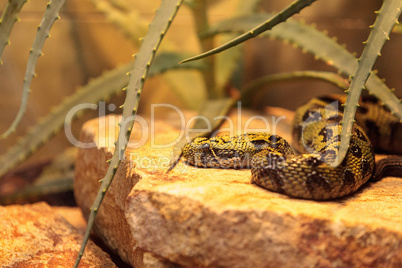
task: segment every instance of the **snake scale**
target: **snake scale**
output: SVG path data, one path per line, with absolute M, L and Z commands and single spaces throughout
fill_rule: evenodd
M 356 114 L 349 147 L 345 158 L 339 166 L 333 167 L 327 164 L 337 160 L 341 129 L 341 122 L 343 115 L 343 105 L 345 96 L 334 96 L 317 97 L 297 109 L 292 125 L 293 146 L 299 154 L 295 152 L 286 140 L 277 135 L 266 133 L 251 133 L 234 136 L 217 136 L 210 139 L 200 137 L 185 146 L 182 151 L 184 159 L 188 164 L 200 167 L 221 168 L 251 168 L 251 178 L 252 182 L 263 188 L 298 198 L 318 200 L 324 200 L 342 197 L 353 193 L 371 178 L 379 179 L 384 175 L 402 176 L 402 166 L 399 158 L 388 158 L 377 163 L 377 170 L 374 155 L 374 148 L 381 152 L 396 154 L 402 154 L 402 125 L 398 118 L 390 113 L 388 109 L 380 105 L 376 98 L 369 96 L 362 98 Z

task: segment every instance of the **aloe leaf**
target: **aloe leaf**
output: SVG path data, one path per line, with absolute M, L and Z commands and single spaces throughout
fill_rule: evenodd
M 2 59 L 1 61 L 3 51 L 6 45 L 10 43 L 9 38 L 12 29 L 14 25 L 19 19 L 18 15 L 20 11 L 23 6 L 27 1 L 28 0 L 9 0 L 3 12 L 0 23 L 0 61 L 2 64 Z
M 170 94 L 172 94 L 177 101 L 179 101 L 183 109 L 195 110 L 195 111 L 199 110 L 201 106 L 207 97 L 207 94 L 205 90 L 205 84 L 202 75 L 197 71 L 182 71 L 178 70 L 178 71 L 164 73 L 162 76 L 163 82 L 167 85 L 170 90 Z
M 286 81 L 295 80 L 300 80 L 311 79 L 324 81 L 332 84 L 343 90 L 347 90 L 349 88 L 349 84 L 346 79 L 345 79 L 339 75 L 332 72 L 318 71 L 294 71 L 296 72 L 283 73 L 268 75 L 259 78 L 253 81 L 244 87 L 241 91 L 241 96 L 242 104 L 247 106 L 251 103 L 252 99 L 256 97 L 258 93 L 262 88 L 264 86 L 274 83 L 282 83 Z
M 189 53 L 163 52 L 159 52 L 155 58 L 149 72 L 149 76 L 162 74 L 163 80 L 169 87 L 171 91 L 184 106 L 187 109 L 198 110 L 200 106 L 205 98 L 205 93 L 203 80 L 200 73 L 208 68 L 209 64 L 203 60 L 191 62 L 192 63 L 200 63 L 192 66 L 189 65 L 190 69 L 184 68 L 181 67 L 188 64 L 178 64 L 178 62 L 190 54 Z M 170 72 L 171 69 L 174 72 Z M 190 70 L 196 70 L 194 71 L 188 71 Z
M 225 87 L 233 74 L 234 69 L 239 67 L 239 59 L 241 56 L 241 47 L 240 47 L 226 51 L 217 55 L 217 57 L 205 59 L 210 65 L 210 68 L 206 69 L 203 73 L 206 90 L 208 94 L 208 99 L 219 98 L 223 98 L 225 95 Z M 201 33 L 209 27 L 209 22 L 207 16 L 207 8 L 214 4 L 203 0 L 195 0 L 188 4 L 193 12 L 193 16 L 196 23 L 196 29 L 202 50 L 209 50 L 213 48 L 213 40 L 209 38 L 202 38 Z M 234 12 L 237 16 L 241 15 L 248 14 L 254 11 L 260 0 L 251 0 L 249 1 L 238 1 L 237 6 Z M 220 41 L 225 43 L 237 36 L 226 36 Z
M 164 0 L 156 13 L 153 21 L 150 25 L 147 35 L 145 37 L 137 55 L 136 55 L 133 69 L 130 74 L 130 79 L 126 91 L 126 98 L 123 107 L 123 111 L 122 120 L 119 124 L 120 128 L 118 138 L 115 144 L 115 150 L 112 157 L 109 161 L 109 167 L 104 178 L 101 181 L 101 185 L 90 212 L 88 223 L 80 250 L 75 263 L 73 267 L 77 267 L 84 252 L 96 216 L 103 199 L 113 179 L 119 165 L 124 155 L 133 126 L 135 117 L 138 107 L 142 89 L 148 74 L 152 61 L 159 46 L 178 10 L 182 3 L 182 0 Z
M 116 25 L 118 29 L 122 31 L 124 35 L 128 37 L 133 44 L 140 47 L 140 38 L 146 34 L 147 27 L 147 23 L 142 19 L 139 11 L 128 7 L 127 2 L 121 1 L 120 2 L 114 1 L 111 4 L 109 1 L 101 0 L 91 0 L 92 4 L 94 5 L 97 10 L 105 14 L 106 18 L 115 25 Z
M 323 61 L 337 69 L 342 73 L 349 76 L 353 74 L 357 67 L 357 59 L 341 45 L 337 43 L 335 39 L 329 37 L 324 33 L 319 31 L 313 27 L 291 19 L 283 23 L 278 25 L 270 31 L 263 33 L 262 36 L 280 39 L 299 47 L 305 52 L 313 54 L 315 58 Z M 402 105 L 400 101 L 395 95 L 376 74 L 372 72 L 366 83 L 366 87 L 369 92 L 375 96 L 395 114 L 402 120 Z M 206 36 L 212 36 L 221 33 L 244 32 L 252 25 L 265 20 L 267 14 L 255 14 L 253 15 L 230 19 L 218 23 L 203 33 Z
M 227 49 L 237 45 L 247 40 L 255 37 L 264 32 L 272 29 L 276 25 L 287 20 L 290 17 L 295 14 L 300 12 L 304 8 L 312 4 L 316 0 L 297 0 L 271 18 L 266 21 L 234 39 L 231 41 L 211 50 L 203 53 L 199 55 L 186 59 L 180 63 L 184 63 L 186 62 L 200 59 L 223 51 Z
M 200 133 L 196 132 L 190 134 L 187 141 L 184 140 L 178 143 L 175 147 L 175 152 L 181 152 L 181 149 L 188 141 L 193 139 L 198 136 L 210 136 L 213 132 L 217 130 L 223 121 L 225 116 L 234 105 L 237 99 L 231 98 L 221 98 L 216 100 L 209 99 L 201 106 L 198 115 L 200 119 L 197 119 L 191 129 L 209 129 L 209 131 L 205 131 Z M 242 46 L 238 46 L 230 50 L 228 50 L 223 53 L 218 54 L 214 63 L 216 64 L 215 73 L 215 90 L 223 90 L 228 81 L 233 74 L 234 69 L 238 67 L 238 60 L 241 55 Z M 234 13 L 239 16 L 242 15 L 249 14 L 254 11 L 261 0 L 257 0 L 243 1 L 239 0 L 238 5 Z M 236 36 L 227 36 L 222 40 L 230 40 Z M 206 125 L 205 118 L 211 125 Z M 193 61 L 183 65 L 190 64 L 197 61 Z M 202 30 L 199 37 L 202 39 Z M 217 120 L 216 118 L 221 118 Z
M 208 8 L 208 1 L 202 0 L 194 0 L 189 6 L 192 13 L 195 25 L 195 29 L 198 36 L 199 43 L 202 50 L 209 50 L 213 48 L 213 39 L 203 39 L 199 38 L 200 31 L 201 32 L 209 27 L 209 21 L 207 12 Z M 224 97 L 223 91 L 216 88 L 215 75 L 215 57 L 209 57 L 204 60 L 211 66 L 203 72 L 201 74 L 203 78 L 205 86 L 205 90 L 207 94 L 207 99 L 218 99 Z
M 398 34 L 402 33 L 402 25 L 398 24 L 400 23 L 398 21 L 397 23 L 394 27 L 392 31 L 396 33 L 400 33 Z
M 371 26 L 371 32 L 368 39 L 365 43 L 365 47 L 360 58 L 359 59 L 357 68 L 353 76 L 346 100 L 342 126 L 340 149 L 337 163 L 331 163 L 336 166 L 342 162 L 348 149 L 352 131 L 354 121 L 354 117 L 358 106 L 358 102 L 362 91 L 371 72 L 373 66 L 380 53 L 381 50 L 386 41 L 389 40 L 389 35 L 401 13 L 402 4 L 402 0 L 385 0 L 381 8 L 377 13 L 377 17 L 373 26 Z
M 74 166 L 77 149 L 76 147 L 67 147 L 65 151 L 56 156 L 51 162 L 51 163 L 44 168 L 41 173 L 35 181 L 33 185 L 37 186 L 52 182 L 57 180 L 57 178 L 64 178 L 69 177 L 70 174 L 74 172 Z
M 39 200 L 43 197 L 50 194 L 57 194 L 73 190 L 74 172 L 74 165 L 76 149 L 75 147 L 68 148 L 62 153 L 57 156 L 51 161 L 47 161 L 44 163 L 34 165 L 34 170 L 41 170 L 37 167 L 43 165 L 40 174 L 36 177 L 32 177 L 35 181 L 31 184 L 28 185 L 23 188 L 20 187 L 11 193 L 0 194 L 0 205 L 6 205 L 13 204 L 20 201 L 27 202 L 33 202 Z M 25 167 L 21 170 L 15 171 L 14 175 L 30 173 L 32 171 L 32 167 Z M 11 173 L 11 178 L 14 177 Z
M 84 111 L 80 109 L 77 113 L 71 114 L 71 110 L 81 104 L 96 103 L 114 94 L 123 87 L 127 85 L 129 79 L 126 74 L 132 69 L 133 64 L 131 63 L 106 72 L 101 76 L 91 81 L 72 95 L 68 97 L 60 104 L 55 107 L 31 129 L 24 137 L 20 139 L 18 143 L 0 157 L 0 177 L 16 165 L 24 160 L 33 153 L 46 141 L 57 132 L 61 130 L 68 117 L 72 118 L 80 115 Z
M 28 186 L 22 189 L 17 192 L 9 193 L 11 194 L 0 195 L 0 205 L 10 205 L 22 200 L 29 200 L 27 201 L 35 200 L 46 195 L 53 194 L 57 194 L 67 192 L 73 190 L 74 176 L 74 170 L 69 173 L 59 177 L 55 177 L 50 181 L 35 185 Z
M 187 66 L 178 64 L 179 61 L 188 56 L 188 53 L 168 52 L 161 52 L 156 55 L 152 65 L 149 70 L 148 76 L 153 76 L 165 73 L 167 71 L 175 70 L 179 69 L 184 70 L 188 69 L 199 70 L 201 71 L 207 69 L 209 66 L 205 61 L 193 62 Z
M 16 117 L 9 128 L 0 136 L 0 138 L 5 138 L 15 131 L 16 128 L 23 116 L 25 112 L 28 100 L 31 82 L 33 77 L 36 76 L 35 72 L 35 68 L 37 60 L 42 54 L 41 50 L 47 37 L 49 37 L 49 31 L 53 24 L 59 17 L 58 13 L 64 4 L 65 0 L 51 0 L 48 4 L 42 20 L 38 28 L 36 36 L 30 52 L 25 73 L 23 85 L 23 90 L 20 107 Z
M 78 90 L 72 95 L 68 97 L 60 104 L 55 107 L 31 129 L 25 136 L 20 139 L 18 143 L 9 149 L 4 155 L 0 156 L 0 177 L 19 163 L 25 160 L 39 148 L 51 137 L 61 130 L 65 123 L 67 118 L 72 119 L 82 114 L 83 110 L 77 111 L 72 117 L 69 115 L 74 107 L 83 104 L 95 104 L 114 95 L 127 85 L 129 80 L 127 73 L 131 71 L 133 67 L 133 63 L 129 63 L 106 72 L 100 76 L 91 80 L 89 83 Z M 161 53 L 156 56 L 148 74 L 149 77 L 164 73 L 169 70 L 188 69 L 201 69 L 206 68 L 205 62 L 201 61 L 192 63 L 187 66 L 178 64 L 179 60 L 183 58 L 185 54 L 165 53 Z
M 216 66 L 215 71 L 215 80 L 216 84 L 215 88 L 218 90 L 223 90 L 233 75 L 234 71 L 239 68 L 239 60 L 242 56 L 242 52 L 243 46 L 241 44 L 237 46 L 216 55 L 216 59 L 215 62 Z M 253 0 L 245 1 L 239 0 L 235 11 L 233 16 L 243 16 L 251 13 L 255 11 L 257 7 L 261 0 Z M 233 34 L 228 36 L 222 36 L 219 43 L 226 43 L 237 36 Z

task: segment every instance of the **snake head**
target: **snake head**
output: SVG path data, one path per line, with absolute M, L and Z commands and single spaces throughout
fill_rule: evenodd
M 199 137 L 192 141 L 192 142 L 185 145 L 182 151 L 183 155 L 183 157 L 186 161 L 187 162 L 193 165 L 199 165 L 201 157 L 205 151 L 209 151 L 210 149 L 210 140 L 204 137 Z

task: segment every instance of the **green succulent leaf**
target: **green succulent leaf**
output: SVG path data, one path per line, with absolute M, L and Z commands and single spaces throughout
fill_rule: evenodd
M 246 106 L 250 104 L 253 100 L 263 88 L 264 86 L 275 83 L 282 83 L 287 81 L 311 79 L 324 81 L 332 84 L 343 90 L 347 90 L 349 88 L 349 84 L 346 79 L 339 75 L 332 72 L 318 71 L 294 71 L 296 72 L 283 73 L 268 75 L 259 78 L 253 81 L 244 87 L 241 91 L 241 98 L 242 104 Z
M 215 65 L 216 63 L 215 74 L 216 90 L 224 90 L 226 86 L 232 77 L 235 71 L 239 69 L 239 62 L 241 62 L 242 52 L 243 48 L 242 44 L 241 44 L 232 48 L 216 55 Z M 261 0 L 253 0 L 245 1 L 239 0 L 235 11 L 233 15 L 237 17 L 240 16 L 249 15 L 253 13 L 256 9 Z M 235 33 L 230 35 L 226 35 L 221 37 L 219 41 L 222 44 L 226 43 L 236 37 Z M 183 65 L 189 64 L 192 62 L 187 62 L 189 63 Z M 202 32 L 201 35 L 202 38 Z
M 123 107 L 122 121 L 119 123 L 120 129 L 113 156 L 109 161 L 109 167 L 104 178 L 101 181 L 101 185 L 90 212 L 88 223 L 80 250 L 74 266 L 77 267 L 83 254 L 98 211 L 105 195 L 111 183 L 123 157 L 133 128 L 135 116 L 137 111 L 142 90 L 156 52 L 161 42 L 173 20 L 178 10 L 182 3 L 182 0 L 164 0 L 158 9 L 140 48 L 138 53 L 135 58 L 133 69 L 130 73 L 130 78 L 129 83 L 126 89 L 126 98 Z
M 25 160 L 54 135 L 65 127 L 69 128 L 69 122 L 82 114 L 84 110 L 80 110 L 71 115 L 73 108 L 83 104 L 96 104 L 101 101 L 111 97 L 121 90 L 122 88 L 127 86 L 129 79 L 127 73 L 131 71 L 133 67 L 133 63 L 129 63 L 108 71 L 106 71 L 100 76 L 91 80 L 88 84 L 79 89 L 72 95 L 68 97 L 60 104 L 55 107 L 43 118 L 34 126 L 30 129 L 28 133 L 20 139 L 18 143 L 9 149 L 4 155 L 0 156 L 0 177 L 19 163 Z M 186 66 L 178 64 L 179 60 L 184 58 L 186 54 L 166 53 L 161 53 L 156 56 L 148 74 L 149 77 L 159 75 L 171 70 L 188 69 L 202 69 L 208 66 L 202 61 L 194 62 Z M 68 121 L 67 125 L 64 124 Z
M 129 78 L 127 74 L 132 68 L 133 64 L 131 63 L 106 72 L 98 78 L 92 80 L 85 86 L 78 90 L 72 95 L 68 97 L 60 104 L 55 107 L 33 127 L 29 131 L 25 136 L 20 139 L 18 143 L 9 149 L 5 154 L 0 157 L 0 177 L 8 171 L 33 153 L 46 141 L 62 129 L 65 123 L 68 124 L 64 127 L 69 127 L 69 121 L 76 117 L 80 116 L 84 110 L 82 109 L 72 113 L 74 107 L 78 107 L 83 104 L 95 104 L 102 100 L 114 95 L 120 90 L 127 85 Z
M 0 60 L 1 62 L 1 57 L 4 49 L 6 45 L 10 43 L 9 38 L 12 29 L 14 25 L 19 19 L 18 15 L 23 6 L 27 1 L 28 0 L 9 0 L 3 12 L 0 22 Z
M 57 19 L 59 19 L 59 12 L 64 4 L 65 0 L 51 0 L 48 4 L 42 20 L 38 28 L 36 36 L 30 52 L 25 73 L 23 85 L 23 90 L 20 107 L 17 115 L 11 125 L 0 137 L 5 138 L 15 131 L 25 112 L 27 105 L 31 82 L 33 77 L 36 76 L 35 69 L 36 63 L 38 59 L 42 54 L 41 50 L 43 46 L 45 41 L 49 36 L 49 32 L 52 26 Z
M 297 0 L 271 18 L 241 35 L 231 41 L 209 51 L 203 53 L 199 55 L 186 59 L 180 63 L 183 63 L 200 59 L 223 51 L 227 49 L 237 45 L 247 40 L 255 37 L 266 31 L 270 30 L 276 25 L 280 23 L 284 22 L 290 17 L 295 14 L 300 12 L 304 8 L 312 4 L 316 0 Z
M 316 59 L 320 59 L 324 61 L 328 64 L 336 68 L 342 73 L 351 76 L 357 68 L 358 64 L 355 57 L 342 46 L 337 43 L 335 39 L 330 38 L 325 34 L 308 25 L 290 19 L 279 25 L 270 31 L 263 33 L 262 36 L 280 39 L 300 47 L 303 51 L 312 53 Z M 399 99 L 395 95 L 374 72 L 369 72 L 365 87 L 374 95 L 396 115 L 402 120 L 402 105 Z M 266 15 L 255 15 L 231 19 L 218 23 L 203 33 L 204 36 L 210 36 L 221 33 L 245 32 L 254 23 L 264 20 Z M 384 28 L 378 28 L 375 23 L 373 30 L 377 29 L 376 31 L 381 34 L 376 44 L 376 49 L 373 49 L 371 53 L 375 59 L 378 55 L 383 43 L 387 40 L 391 25 L 393 26 L 397 21 L 400 12 L 400 8 L 396 6 L 402 1 L 394 1 L 392 12 L 396 13 L 387 17 L 388 24 L 386 33 Z M 356 102 L 348 106 L 357 105 L 356 96 L 353 100 L 349 98 L 349 103 Z M 346 114 L 353 122 L 354 113 L 351 118 L 350 114 Z M 388 5 L 386 0 L 383 5 Z M 348 140 L 343 139 L 347 144 Z M 382 41 L 381 47 L 379 46 Z
M 168 71 L 181 69 L 182 70 L 188 69 L 197 70 L 201 71 L 207 69 L 209 66 L 205 61 L 193 62 L 194 63 L 187 66 L 178 64 L 181 60 L 189 55 L 188 53 L 168 52 L 161 52 L 156 55 L 152 65 L 149 70 L 148 76 L 154 76 L 162 74 Z
M 339 165 L 343 160 L 346 155 L 349 146 L 355 114 L 357 109 L 360 96 L 362 91 L 365 86 L 367 80 L 372 72 L 372 68 L 375 62 L 378 57 L 383 46 L 388 39 L 389 41 L 389 35 L 401 13 L 402 5 L 402 0 L 385 0 L 379 12 L 377 12 L 377 18 L 373 26 L 371 26 L 371 32 L 368 39 L 365 43 L 365 47 L 360 58 L 359 59 L 357 68 L 352 77 L 352 79 L 345 105 L 344 115 L 342 123 L 341 141 L 339 155 L 337 161 L 331 164 L 335 166 Z M 402 113 L 401 109 L 398 113 Z
M 346 50 L 344 46 L 340 45 L 335 39 L 329 37 L 324 33 L 319 31 L 313 27 L 297 21 L 290 19 L 283 23 L 278 25 L 270 31 L 265 32 L 261 36 L 279 39 L 300 48 L 305 52 L 313 54 L 316 59 L 320 59 L 338 70 L 344 75 L 351 76 L 357 68 L 357 61 L 354 55 Z M 369 77 L 366 84 L 366 89 L 375 96 L 397 116 L 402 120 L 402 105 L 400 101 L 395 95 L 373 71 Z M 251 25 L 266 20 L 266 14 L 256 14 L 251 16 L 245 16 L 231 19 L 220 22 L 210 27 L 207 31 L 203 32 L 203 36 L 212 36 L 217 34 L 239 32 L 245 32 Z
M 112 1 L 112 2 L 104 0 L 91 0 L 92 3 L 98 11 L 102 12 L 110 22 L 123 32 L 124 35 L 127 36 L 134 45 L 139 46 L 141 42 L 139 38 L 146 34 L 147 27 L 147 23 L 141 18 L 139 10 L 131 8 L 128 6 L 127 2 L 123 1 Z
M 21 200 L 26 201 L 38 200 L 41 197 L 51 194 L 57 194 L 73 190 L 74 172 L 74 165 L 76 148 L 71 147 L 67 149 L 53 160 L 50 164 L 46 165 L 39 176 L 32 185 L 27 186 L 24 188 L 8 194 L 0 195 L 0 204 L 5 205 L 12 204 Z M 30 167 L 26 168 L 30 171 Z

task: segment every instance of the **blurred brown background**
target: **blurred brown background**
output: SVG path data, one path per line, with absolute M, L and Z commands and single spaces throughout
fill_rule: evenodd
M 93 77 L 97 77 L 104 71 L 130 61 L 137 48 L 93 6 L 89 0 L 68 0 L 51 31 L 51 37 L 46 42 L 43 49 L 44 56 L 39 58 L 36 70 L 38 76 L 33 79 L 27 112 L 16 133 L 6 140 L 0 140 L 0 154 L 4 152 L 11 145 L 54 106 L 62 101 L 64 97 L 73 93 L 80 85 L 84 85 Z M 29 50 L 31 46 L 46 5 L 46 1 L 31 0 L 24 7 L 20 15 L 21 21 L 15 25 L 10 38 L 11 44 L 6 47 L 3 54 L 3 63 L 0 67 L 1 90 L 0 107 L 0 132 L 4 131 L 13 120 L 20 103 L 22 83 Z M 320 30 L 327 30 L 330 36 L 337 36 L 339 43 L 345 43 L 347 49 L 360 55 L 363 48 L 362 42 L 367 39 L 369 32 L 368 26 L 374 23 L 375 17 L 374 11 L 379 9 L 382 1 L 370 0 L 336 0 L 332 1 L 318 1 L 296 16 L 310 23 L 315 23 Z M 314 60 L 312 55 L 302 53 L 300 49 L 295 49 L 278 41 L 257 38 L 246 43 L 245 50 L 244 72 L 241 78 L 245 83 L 265 74 L 302 70 L 335 70 L 322 62 Z M 293 109 L 313 96 L 340 91 L 325 82 L 295 82 L 279 85 L 268 91 L 256 104 L 258 108 L 267 105 Z M 382 54 L 375 66 L 381 78 L 386 78 L 388 86 L 397 90 L 397 95 L 402 96 L 402 86 L 399 65 L 402 61 L 401 47 L 402 35 L 394 33 L 383 49 Z M 185 50 L 199 52 L 199 47 L 192 28 L 192 17 L 188 9 L 183 5 L 166 37 L 172 46 Z M 149 115 L 151 103 L 168 103 L 184 108 L 188 108 L 187 104 L 182 102 L 169 89 L 170 82 L 160 78 L 152 78 L 147 81 L 140 105 L 140 113 Z M 61 152 L 68 144 L 63 131 L 39 151 L 35 159 L 42 158 Z M 211 21 L 218 21 L 229 17 L 237 1 L 231 0 L 223 0 L 215 2 L 210 13 Z M 160 1 L 137 1 L 131 0 L 131 4 L 140 10 L 144 19 L 150 22 Z M 278 11 L 293 1 L 263 1 L 261 8 L 267 11 Z M 90 112 L 74 124 L 74 133 L 78 138 L 80 126 L 84 121 L 95 116 L 97 112 Z M 112 101 L 119 105 L 123 102 L 123 95 L 115 97 Z M 7 0 L 0 0 L 0 9 L 4 8 Z M 190 92 L 198 89 L 191 87 Z

